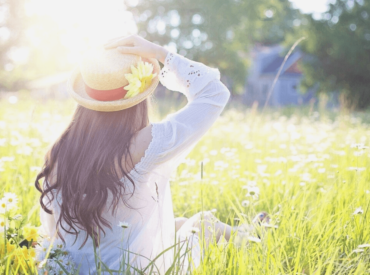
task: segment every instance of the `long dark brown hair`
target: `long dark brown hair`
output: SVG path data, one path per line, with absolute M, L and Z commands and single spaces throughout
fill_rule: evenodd
M 119 201 L 122 200 L 125 205 L 129 206 L 122 196 L 128 188 L 121 182 L 122 177 L 127 177 L 135 190 L 134 182 L 122 165 L 129 160 L 133 164 L 131 154 L 129 149 L 131 140 L 135 133 L 149 124 L 149 113 L 151 109 L 151 96 L 133 107 L 119 111 L 111 112 L 100 112 L 88 109 L 78 105 L 73 115 L 71 122 L 45 155 L 45 162 L 35 181 L 35 187 L 41 192 L 40 201 L 41 206 L 47 213 L 52 214 L 51 210 L 47 208 L 43 201 L 45 196 L 50 200 L 54 200 L 53 189 L 62 194 L 61 212 L 57 222 L 57 229 L 59 225 L 68 233 L 76 235 L 76 242 L 78 233 L 77 228 L 87 231 L 86 237 L 81 247 L 84 246 L 90 235 L 99 246 L 99 229 L 105 234 L 103 226 L 112 228 L 108 221 L 101 216 L 106 205 L 109 192 L 113 195 L 112 202 L 112 215 L 117 208 Z M 44 177 L 43 188 L 38 181 Z M 70 228 L 65 228 L 62 223 L 62 219 Z M 62 236 L 58 230 L 59 237 L 64 241 Z

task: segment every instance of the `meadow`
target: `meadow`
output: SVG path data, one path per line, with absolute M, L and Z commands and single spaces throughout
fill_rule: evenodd
M 212 210 L 221 221 L 236 224 L 250 223 L 250 219 L 258 212 L 264 210 L 270 213 L 272 227 L 265 231 L 260 242 L 251 241 L 248 245 L 214 244 L 205 253 L 204 261 L 194 274 L 370 274 L 370 172 L 370 113 L 351 113 L 303 108 L 260 111 L 254 108 L 248 108 L 236 102 L 230 102 L 218 120 L 181 164 L 171 179 L 171 184 L 175 216 L 190 216 L 202 210 Z M 9 253 L 4 244 L 4 229 L 12 227 L 39 226 L 39 194 L 34 187 L 35 178 L 42 165 L 46 150 L 65 128 L 75 107 L 75 102 L 52 100 L 41 101 L 23 97 L 14 105 L 5 100 L 0 101 L 0 198 L 8 191 L 18 196 L 18 208 L 11 217 L 11 221 L 4 221 L 4 215 L 0 214 L 2 222 L 0 248 L 1 257 L 0 274 L 15 274 L 23 270 L 11 271 Z M 153 121 L 158 121 L 167 114 L 178 109 L 184 102 L 170 104 L 157 100 L 153 115 Z M 33 254 L 29 252 L 28 257 L 32 258 Z

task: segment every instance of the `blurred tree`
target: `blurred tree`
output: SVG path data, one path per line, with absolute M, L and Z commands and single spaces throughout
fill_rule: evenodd
M 49 16 L 36 15 L 28 13 L 26 8 L 29 0 L 0 0 L 0 89 L 7 90 L 16 90 L 24 87 L 27 81 L 43 76 L 52 74 L 59 71 L 70 69 L 69 65 L 66 61 L 68 52 L 61 39 L 63 33 L 55 21 Z
M 307 38 L 302 44 L 302 50 L 311 56 L 305 60 L 302 67 L 304 72 L 305 78 L 301 85 L 304 90 L 317 85 L 320 93 L 332 92 L 340 92 L 343 96 L 348 107 L 364 108 L 370 106 L 370 0 L 337 0 L 335 4 L 331 4 L 329 10 L 325 13 L 321 19 L 315 19 L 308 15 L 304 17 L 302 26 L 294 31 L 288 40 L 291 41 L 301 36 L 306 36 Z
M 19 77 L 19 73 L 15 68 L 17 60 L 26 54 L 19 49 L 16 48 L 23 42 L 25 27 L 27 23 L 25 19 L 24 0 L 2 0 L 0 3 L 0 87 L 7 88 L 11 87 L 13 82 L 15 82 Z
M 179 53 L 191 59 L 219 68 L 223 76 L 227 75 L 233 84 L 232 92 L 237 93 L 242 92 L 250 60 L 248 54 L 250 47 L 256 43 L 269 44 L 282 42 L 285 38 L 285 34 L 292 29 L 294 20 L 300 17 L 300 13 L 296 10 L 292 9 L 291 4 L 288 0 L 262 0 L 258 1 L 248 0 L 174 0 L 162 0 L 140 1 L 126 0 L 127 7 L 133 14 L 138 27 L 139 34 L 149 40 L 162 45 L 175 45 Z

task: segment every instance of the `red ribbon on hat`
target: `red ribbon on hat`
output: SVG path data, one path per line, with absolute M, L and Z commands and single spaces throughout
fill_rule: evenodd
M 126 90 L 122 87 L 114 89 L 108 90 L 100 90 L 94 89 L 90 87 L 85 83 L 85 90 L 88 95 L 88 96 L 99 101 L 112 101 L 116 100 L 123 99 L 126 94 L 128 91 Z

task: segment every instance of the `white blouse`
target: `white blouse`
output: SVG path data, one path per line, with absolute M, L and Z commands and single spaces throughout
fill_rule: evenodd
M 221 114 L 230 97 L 230 93 L 226 86 L 220 81 L 220 73 L 218 69 L 209 67 L 201 63 L 190 60 L 176 53 L 168 52 L 159 76 L 161 84 L 170 90 L 181 92 L 187 97 L 188 102 L 186 106 L 174 113 L 170 114 L 160 122 L 152 123 L 152 139 L 141 160 L 129 174 L 135 182 L 135 192 L 131 198 L 129 193 L 127 197 L 130 208 L 122 204 L 112 216 L 108 201 L 103 217 L 111 223 L 112 229 L 106 228 L 105 235 L 101 231 L 101 242 L 96 251 L 103 263 L 113 270 L 128 269 L 119 264 L 123 262 L 139 269 L 143 269 L 164 250 L 169 248 L 175 244 L 175 225 L 169 180 L 170 176 Z M 67 233 L 60 228 L 59 229 L 66 241 L 66 247 L 75 262 L 76 266 L 81 265 L 80 274 L 96 274 L 93 243 L 90 237 L 84 247 L 78 250 L 86 236 L 85 231 L 80 231 L 76 243 L 75 236 Z M 44 235 L 54 236 L 56 228 L 56 222 L 60 213 L 61 197 L 56 195 L 56 199 L 49 204 L 55 214 L 49 215 L 41 209 L 40 215 Z M 157 258 L 153 270 L 160 274 L 164 274 L 173 264 L 174 249 L 170 249 Z M 129 224 L 127 229 L 118 226 L 121 221 Z M 131 182 L 127 180 L 128 190 L 133 191 Z M 127 182 L 124 177 L 122 181 Z

